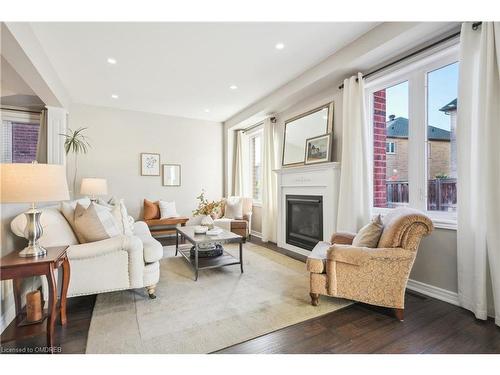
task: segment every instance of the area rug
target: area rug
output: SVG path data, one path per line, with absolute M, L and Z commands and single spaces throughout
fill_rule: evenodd
M 209 353 L 256 337 L 342 308 L 351 303 L 345 300 L 332 298 L 322 298 L 319 306 L 315 307 L 310 304 L 309 293 L 309 277 L 304 263 L 258 245 L 247 243 L 244 247 L 244 274 L 240 273 L 240 266 L 228 266 L 223 268 L 202 270 L 197 281 L 193 280 L 193 271 L 181 256 L 174 257 L 174 247 L 164 247 L 164 258 L 161 262 L 161 278 L 157 288 L 157 298 L 151 301 L 143 290 L 112 292 L 98 295 L 93 313 L 87 341 L 86 353 Z M 237 246 L 229 245 L 227 250 L 237 256 Z

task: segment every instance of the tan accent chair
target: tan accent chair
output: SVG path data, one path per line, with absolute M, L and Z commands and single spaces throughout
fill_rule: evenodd
M 245 238 L 245 240 L 250 239 L 253 205 L 253 199 L 248 197 L 242 197 L 243 209 L 243 215 L 242 219 L 231 219 L 230 224 L 230 228 L 231 232 L 235 233 Z M 215 225 L 223 226 L 220 221 L 224 221 L 225 207 L 226 198 L 223 198 L 223 204 L 220 211 L 216 214 L 212 215 Z
M 411 269 L 415 260 L 419 244 L 423 236 L 430 234 L 433 229 L 432 221 L 422 213 L 416 210 L 408 208 L 396 208 L 383 218 L 384 228 L 377 248 L 355 247 L 351 245 L 355 235 L 348 233 L 337 233 L 333 235 L 331 240 L 332 246 L 322 252 L 313 250 L 307 261 L 307 268 L 310 273 L 310 293 L 312 305 L 317 306 L 319 302 L 319 296 L 323 295 L 344 298 L 384 307 L 393 308 L 398 319 L 403 320 L 405 290 Z

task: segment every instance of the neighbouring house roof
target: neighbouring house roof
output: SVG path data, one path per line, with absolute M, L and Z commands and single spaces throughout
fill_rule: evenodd
M 403 117 L 398 117 L 391 120 L 386 123 L 387 135 L 388 138 L 408 138 L 408 119 Z M 428 139 L 433 140 L 450 141 L 450 131 L 428 125 Z
M 455 99 L 453 100 L 441 108 L 440 107 L 439 111 L 446 112 L 456 111 L 457 109 L 457 99 Z

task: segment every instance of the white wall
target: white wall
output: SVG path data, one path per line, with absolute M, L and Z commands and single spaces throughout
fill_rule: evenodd
M 124 199 L 129 212 L 136 220 L 142 217 L 143 199 L 175 201 L 179 214 L 189 216 L 196 205 L 196 198 L 202 189 L 206 190 L 207 196 L 213 200 L 222 197 L 222 168 L 223 164 L 222 127 L 221 123 L 108 108 L 75 104 L 70 107 L 69 116 L 69 128 L 88 127 L 87 134 L 92 146 L 87 154 L 78 158 L 78 174 L 77 193 L 79 189 L 79 180 L 83 177 L 102 177 L 107 179 L 109 194 Z M 163 187 L 161 176 L 140 176 L 140 152 L 160 153 L 161 163 L 181 164 L 181 187 Z M 68 180 L 71 189 L 74 166 L 74 159 L 70 156 L 68 160 Z

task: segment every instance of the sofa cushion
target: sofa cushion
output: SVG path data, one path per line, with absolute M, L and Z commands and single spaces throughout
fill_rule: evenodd
M 383 230 L 383 224 L 381 219 L 381 215 L 378 215 L 373 218 L 371 222 L 363 227 L 359 231 L 355 236 L 352 242 L 352 246 L 359 247 L 376 248 Z
M 129 216 L 123 199 L 118 199 L 120 200 L 116 200 L 114 204 L 112 203 L 110 209 L 111 213 L 115 219 L 118 224 L 121 233 L 129 236 L 133 234 L 133 218 L 131 221 Z
M 157 201 L 153 202 L 146 199 L 144 199 L 144 218 L 145 220 L 158 219 L 160 218 L 160 213 L 159 202 Z
M 76 232 L 80 238 L 81 238 L 86 242 L 93 242 L 102 240 L 117 236 L 121 234 L 118 223 L 108 208 L 92 203 L 86 208 L 80 204 L 78 202 L 75 209 L 74 221 Z
M 76 229 L 74 221 L 74 214 L 77 203 L 80 203 L 83 207 L 87 208 L 91 203 L 90 198 L 86 197 L 81 199 L 70 201 L 65 202 L 61 202 L 60 206 L 60 210 L 63 215 L 67 221 L 70 225 L 75 234 L 78 239 L 79 243 L 83 243 L 86 241 L 80 237 Z
M 42 213 L 40 217 L 40 222 L 43 229 L 43 234 L 39 241 L 40 245 L 46 247 L 71 245 L 75 245 L 79 243 L 76 236 L 68 222 L 62 214 L 57 206 L 53 206 L 49 207 L 41 208 Z M 12 232 L 17 236 L 24 237 L 24 231 L 27 221 L 23 212 L 14 218 L 11 223 Z

